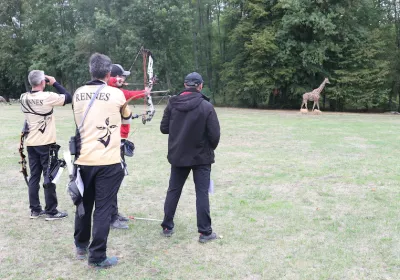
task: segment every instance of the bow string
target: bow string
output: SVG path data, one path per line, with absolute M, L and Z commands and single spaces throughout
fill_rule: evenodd
M 153 56 L 151 52 L 147 49 L 142 46 L 139 51 L 138 54 L 142 53 L 143 61 L 143 77 L 144 81 L 143 85 L 145 89 L 147 86 L 151 90 L 156 81 L 156 77 L 153 73 Z M 142 118 L 142 123 L 145 124 L 151 120 L 155 114 L 155 110 L 150 93 L 148 93 L 144 100 L 144 112 L 145 113 L 141 114 Z M 126 109 L 125 108 L 133 98 L 133 96 L 127 100 L 123 106 L 122 110 Z M 130 68 L 131 71 L 133 65 L 138 57 L 137 55 L 133 63 Z M 141 115 L 137 115 L 133 118 L 139 117 Z

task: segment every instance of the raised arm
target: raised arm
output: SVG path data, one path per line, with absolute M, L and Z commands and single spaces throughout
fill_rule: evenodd
M 47 80 L 48 78 L 48 84 L 52 86 L 56 89 L 58 93 L 63 95 L 65 96 L 65 100 L 63 105 L 70 104 L 72 101 L 72 96 L 61 84 L 56 81 L 54 77 L 46 75 L 45 76 Z
M 131 99 L 129 100 L 134 100 L 142 98 L 145 98 L 147 95 L 147 91 L 145 90 L 141 90 L 135 91 L 123 89 L 121 87 L 121 89 L 125 96 L 126 100 Z

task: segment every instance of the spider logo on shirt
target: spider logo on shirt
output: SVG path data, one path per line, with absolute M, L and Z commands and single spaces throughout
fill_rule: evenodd
M 38 130 L 43 134 L 45 131 L 47 127 L 48 122 L 51 118 L 51 116 L 46 116 L 42 119 L 44 120 L 39 121 L 39 124 L 40 126 Z
M 106 147 L 109 145 L 110 141 L 111 135 L 118 126 L 116 125 L 110 125 L 109 119 L 108 117 L 105 121 L 105 126 L 97 126 L 95 127 L 99 130 L 103 130 L 106 132 L 105 135 L 97 139 L 100 142 Z

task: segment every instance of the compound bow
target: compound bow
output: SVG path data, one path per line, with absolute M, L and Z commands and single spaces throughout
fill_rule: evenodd
M 148 50 L 141 47 L 140 52 L 142 53 L 143 59 L 144 86 L 145 89 L 147 87 L 151 90 L 156 81 L 156 76 L 153 75 L 153 58 L 152 53 Z M 150 91 L 144 100 L 144 113 L 140 116 L 142 116 L 142 123 L 145 124 L 150 121 L 151 121 L 155 113 L 155 108 L 151 98 Z M 123 107 L 123 110 L 129 103 L 134 97 L 130 97 L 125 103 Z M 139 117 L 140 115 L 136 115 L 135 118 Z M 134 61 L 136 61 L 137 55 Z M 147 65 L 147 71 L 145 70 Z M 133 63 L 131 67 L 132 69 Z

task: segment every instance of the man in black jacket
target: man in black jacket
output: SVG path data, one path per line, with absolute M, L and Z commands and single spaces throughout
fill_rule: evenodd
M 200 74 L 194 72 L 186 76 L 184 84 L 185 90 L 170 99 L 165 111 L 161 122 L 160 129 L 163 134 L 169 134 L 168 143 L 168 160 L 171 165 L 171 171 L 170 180 L 164 207 L 165 216 L 161 225 L 163 229 L 162 234 L 169 238 L 174 232 L 174 224 L 173 220 L 182 190 L 185 182 L 192 169 L 196 193 L 197 225 L 200 234 L 199 241 L 203 243 L 209 241 L 216 239 L 217 235 L 212 231 L 208 191 L 210 183 L 211 164 L 214 163 L 214 151 L 217 147 L 220 137 L 220 128 L 218 119 L 215 111 L 208 98 L 200 92 L 203 86 L 203 80 Z

